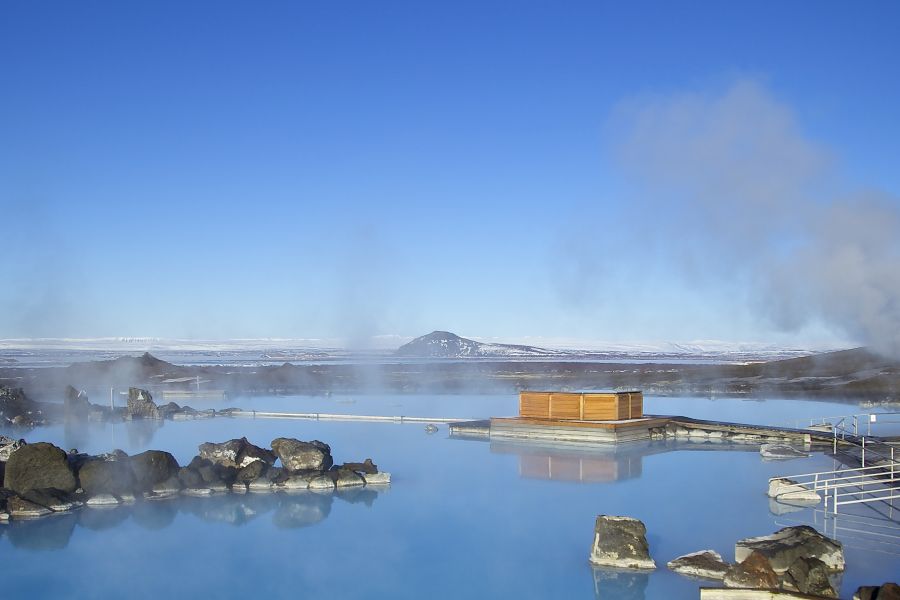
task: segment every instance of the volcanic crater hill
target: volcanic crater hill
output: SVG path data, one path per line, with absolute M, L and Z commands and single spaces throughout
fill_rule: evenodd
M 454 358 L 527 357 L 556 356 L 564 354 L 554 350 L 531 346 L 480 342 L 462 337 L 448 331 L 435 331 L 417 338 L 400 347 L 395 353 L 395 356 L 419 358 Z

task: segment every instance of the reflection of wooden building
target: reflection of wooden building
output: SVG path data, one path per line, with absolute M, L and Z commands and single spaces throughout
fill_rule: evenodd
M 665 426 L 666 419 L 645 417 L 643 413 L 643 394 L 639 391 L 609 392 L 570 392 L 522 391 L 519 400 L 519 416 L 510 418 L 491 418 L 490 436 L 517 439 L 532 439 L 576 443 L 615 443 L 651 439 L 651 429 Z
M 562 481 L 605 483 L 640 476 L 641 472 L 641 460 L 638 456 L 634 461 L 626 457 L 583 457 L 542 455 L 532 455 L 522 454 L 519 460 L 519 472 L 521 477 L 535 479 Z
M 639 418 L 643 416 L 643 396 L 641 391 L 609 392 L 550 392 L 522 391 L 519 397 L 519 416 L 526 418 L 568 420 L 607 421 Z
M 641 476 L 642 469 L 642 453 L 619 453 L 612 451 L 606 453 L 580 452 L 565 448 L 556 448 L 548 446 L 527 446 L 519 444 L 491 443 L 491 452 L 519 455 L 519 474 L 522 478 L 559 481 L 594 483 L 607 483 Z

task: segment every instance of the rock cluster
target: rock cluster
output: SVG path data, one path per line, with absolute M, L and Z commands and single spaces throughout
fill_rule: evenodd
M 8 457 L 1 462 L 3 486 L 0 490 L 0 519 L 38 517 L 55 512 L 69 511 L 80 506 L 106 506 L 133 502 L 137 499 L 156 499 L 178 496 L 207 496 L 230 491 L 235 493 L 304 490 L 325 491 L 390 483 L 390 474 L 379 472 L 372 460 L 334 465 L 329 445 L 318 441 L 306 442 L 288 438 L 278 438 L 271 443 L 274 451 L 256 446 L 244 438 L 200 445 L 200 453 L 186 466 L 181 466 L 169 452 L 153 450 L 130 456 L 119 450 L 96 456 L 65 452 L 52 444 L 41 442 L 29 444 L 0 436 L 0 457 Z M 278 459 L 283 466 L 274 466 Z
M 741 540 L 735 545 L 735 564 L 727 564 L 719 554 L 711 550 L 697 552 L 679 557 L 667 563 L 670 569 L 685 575 L 722 581 L 726 587 L 746 589 L 781 590 L 828 598 L 837 598 L 837 592 L 831 576 L 844 570 L 843 550 L 840 543 L 825 536 L 808 526 L 785 527 L 771 535 Z
M 12 388 L 0 386 L 0 424 L 27 427 L 38 425 L 45 421 L 42 409 L 38 403 L 29 399 L 20 388 Z
M 149 391 L 133 387 L 129 388 L 127 404 L 123 417 L 128 420 L 141 419 L 149 419 L 160 420 L 164 419 L 179 420 L 188 420 L 215 416 L 216 411 L 212 409 L 198 411 L 188 406 L 181 406 L 173 402 L 158 406 L 153 400 Z

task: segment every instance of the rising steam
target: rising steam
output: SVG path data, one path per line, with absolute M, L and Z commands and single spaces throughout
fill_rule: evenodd
M 875 191 L 853 191 L 835 174 L 836 161 L 828 150 L 802 133 L 791 110 L 756 81 L 738 81 L 720 94 L 690 94 L 633 100 L 617 108 L 612 121 L 614 154 L 629 176 L 639 183 L 642 197 L 653 197 L 653 219 L 681 267 L 688 263 L 718 277 L 744 276 L 751 285 L 754 304 L 776 325 L 789 331 L 816 320 L 886 354 L 900 357 L 900 203 L 897 198 Z

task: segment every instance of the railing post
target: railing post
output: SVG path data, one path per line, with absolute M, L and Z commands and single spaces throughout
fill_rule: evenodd
M 866 439 L 864 436 L 862 439 L 862 443 L 861 462 L 862 462 L 861 467 L 864 468 L 866 467 L 865 459 Z
M 835 486 L 833 489 L 833 510 L 835 514 L 837 513 L 838 505 L 838 488 Z

